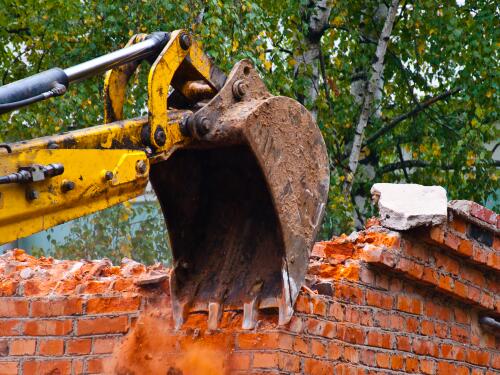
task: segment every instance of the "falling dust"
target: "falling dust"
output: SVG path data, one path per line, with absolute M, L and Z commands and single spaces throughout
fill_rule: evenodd
M 112 361 L 105 367 L 105 374 L 130 375 L 148 374 L 183 375 L 221 375 L 228 374 L 228 364 L 234 336 L 226 334 L 202 335 L 199 329 L 183 329 L 183 334 L 176 333 L 173 329 L 173 324 L 171 320 L 171 310 L 162 311 L 157 307 L 149 307 L 141 315 L 132 329 L 122 343 L 115 350 Z

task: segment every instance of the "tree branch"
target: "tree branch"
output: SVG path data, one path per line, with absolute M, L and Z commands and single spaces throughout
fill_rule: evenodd
M 462 89 L 459 87 L 454 89 L 446 91 L 438 95 L 426 100 L 421 102 L 414 108 L 410 111 L 404 114 L 398 116 L 389 122 L 389 123 L 378 130 L 365 141 L 362 145 L 362 147 L 372 143 L 379 138 L 394 128 L 400 123 L 408 118 L 412 117 L 431 106 L 433 104 L 439 101 L 447 98 L 459 92 Z
M 375 96 L 375 92 L 378 88 L 384 67 L 384 58 L 399 4 L 399 0 L 392 0 L 384 25 L 380 34 L 375 55 L 375 60 L 372 65 L 372 74 L 369 82 L 366 94 L 364 96 L 362 110 L 356 128 L 352 147 L 349 159 L 348 169 L 348 173 L 345 180 L 343 188 L 346 200 L 350 194 L 354 177 L 359 163 L 360 152 L 362 147 L 364 132 L 369 118 L 373 100 Z
M 378 171 L 378 174 L 383 174 L 395 171 L 396 170 L 407 168 L 423 168 L 431 166 L 431 163 L 426 161 L 420 160 L 406 160 L 398 162 L 391 163 L 381 167 Z M 448 164 L 444 164 L 439 166 L 441 170 L 452 170 L 456 169 L 456 167 Z M 496 160 L 492 160 L 486 164 L 488 165 L 498 167 L 500 167 L 500 161 Z

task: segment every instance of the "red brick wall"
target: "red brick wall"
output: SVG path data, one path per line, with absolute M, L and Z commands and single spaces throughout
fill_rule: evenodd
M 439 227 L 398 233 L 376 226 L 350 236 L 343 236 L 316 245 L 311 258 L 307 282 L 296 303 L 296 312 L 287 327 L 278 327 L 276 311 L 262 312 L 256 329 L 248 332 L 241 329 L 241 312 L 224 312 L 219 331 L 211 332 L 206 329 L 206 314 L 191 314 L 183 329 L 176 332 L 172 327 L 167 280 L 161 280 L 166 270 L 129 263 L 116 268 L 105 262 L 87 263 L 78 268 L 75 262 L 34 259 L 19 251 L 0 257 L 0 368 L 0 374 L 70 374 L 111 372 L 125 374 L 167 373 L 201 374 L 205 373 L 264 374 L 292 373 L 313 374 L 388 374 L 405 373 L 442 374 L 500 374 L 500 332 L 479 323 L 480 316 L 500 317 L 500 252 L 497 217 L 479 206 L 455 206 L 451 203 L 448 223 Z M 140 286 L 149 280 L 152 284 Z

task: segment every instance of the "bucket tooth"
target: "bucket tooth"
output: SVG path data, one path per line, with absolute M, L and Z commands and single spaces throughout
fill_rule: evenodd
M 248 302 L 244 303 L 243 308 L 243 319 L 242 328 L 245 329 L 249 330 L 255 328 L 257 322 L 258 314 L 258 305 L 257 298 L 255 298 Z
M 209 330 L 217 330 L 222 316 L 223 309 L 223 305 L 217 302 L 210 302 L 208 305 L 208 322 L 207 326 Z
M 184 303 L 178 301 L 174 299 L 172 299 L 172 311 L 174 322 L 174 326 L 176 330 L 180 329 L 184 323 L 188 312 L 187 305 L 188 304 Z

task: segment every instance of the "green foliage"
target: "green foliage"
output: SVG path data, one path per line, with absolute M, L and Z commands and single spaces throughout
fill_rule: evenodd
M 119 264 L 120 260 L 125 257 L 135 259 L 148 264 L 152 264 L 156 262 L 170 263 L 171 255 L 169 250 L 167 233 L 159 205 L 156 201 L 131 204 L 129 202 L 115 206 L 88 217 L 77 219 L 62 244 L 52 240 L 54 248 L 53 256 L 59 259 L 98 259 L 106 257 L 112 260 L 114 264 Z
M 494 0 L 467 0 L 462 7 L 451 1 L 404 1 L 405 8 L 398 14 L 385 60 L 384 93 L 380 103 L 381 117 L 372 119 L 367 128 L 366 139 L 395 118 L 417 107 L 418 102 L 456 88 L 460 91 L 405 120 L 363 149 L 360 169 L 355 177 L 352 194 L 369 197 L 369 190 L 374 181 L 403 182 L 444 185 L 451 199 L 471 199 L 484 204 L 489 197 L 497 204 L 498 173 L 486 144 L 498 141 L 499 76 L 498 65 L 498 6 Z M 190 1 L 154 0 L 150 1 L 42 0 L 2 0 L 0 11 L 0 82 L 6 83 L 54 66 L 67 67 L 123 46 L 133 33 L 188 28 L 196 35 L 207 52 L 226 73 L 235 62 L 243 58 L 252 59 L 273 93 L 299 98 L 311 84 L 312 66 L 301 67 L 296 74 L 297 59 L 308 47 L 308 17 L 312 9 L 310 0 L 220 0 Z M 356 0 L 336 0 L 331 3 L 330 25 L 321 38 L 326 74 L 316 86 L 318 93 L 317 100 L 303 99 L 305 105 L 318 111 L 318 123 L 324 135 L 330 155 L 332 180 L 329 205 L 322 236 L 326 237 L 353 229 L 353 201 L 345 202 L 340 191 L 348 155 L 360 109 L 350 92 L 353 74 L 369 71 L 381 25 L 374 16 L 379 2 Z M 98 77 L 75 86 L 64 97 L 35 105 L 18 113 L 1 117 L 0 141 L 14 141 L 92 125 L 102 121 L 102 78 Z M 147 66 L 143 66 L 141 73 L 133 82 L 127 102 L 126 116 L 136 116 L 144 113 Z M 118 233 L 126 237 L 126 221 L 119 221 L 121 207 L 93 221 L 97 223 L 125 225 Z M 409 170 L 406 177 L 402 169 L 386 167 L 401 161 L 399 148 L 405 160 L 419 160 L 423 166 Z M 82 238 L 82 248 L 88 247 L 93 228 L 84 224 L 74 238 Z M 63 253 L 82 251 L 76 243 Z M 101 247 L 103 251 L 111 248 L 103 235 Z M 197 25 L 196 19 L 203 10 L 203 21 Z M 326 95 L 323 82 L 330 88 L 330 99 Z M 137 246 L 147 249 L 149 245 L 141 242 Z M 150 256 L 136 253 L 137 258 Z

